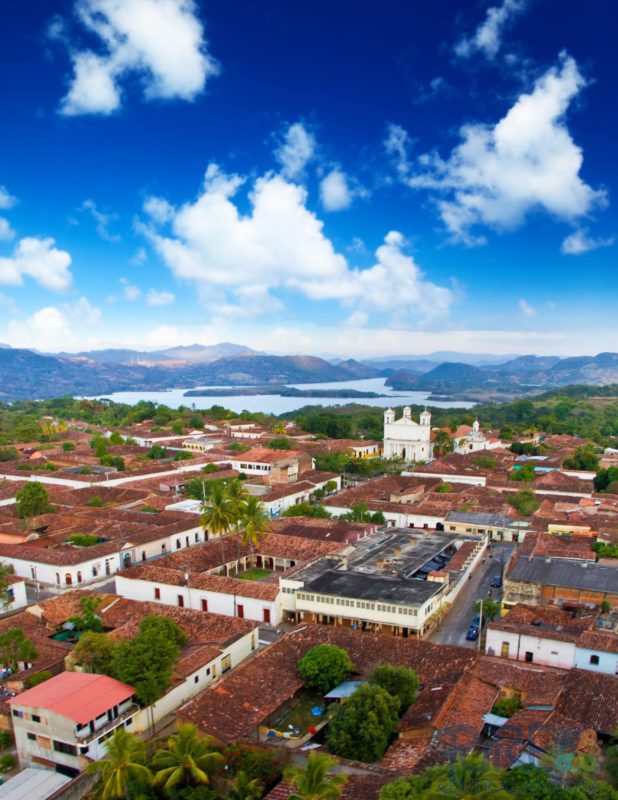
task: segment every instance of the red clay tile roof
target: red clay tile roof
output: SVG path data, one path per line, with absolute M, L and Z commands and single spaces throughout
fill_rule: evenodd
M 577 669 L 571 669 L 566 676 L 564 684 L 564 690 L 556 706 L 556 710 L 573 719 L 587 728 L 591 728 L 598 733 L 608 736 L 613 734 L 618 726 L 618 676 Z

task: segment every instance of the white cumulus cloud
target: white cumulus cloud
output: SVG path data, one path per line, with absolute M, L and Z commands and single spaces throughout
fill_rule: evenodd
M 444 197 L 437 203 L 442 220 L 453 238 L 469 244 L 484 244 L 484 239 L 471 233 L 472 227 L 482 224 L 498 230 L 514 229 L 522 223 L 529 212 L 540 209 L 562 220 L 573 221 L 606 202 L 605 191 L 591 188 L 579 175 L 583 160 L 582 150 L 573 140 L 564 120 L 570 103 L 586 85 L 574 59 L 562 53 L 558 66 L 551 68 L 537 80 L 531 93 L 520 95 L 510 110 L 495 126 L 484 124 L 467 124 L 460 130 L 461 140 L 445 161 L 436 153 L 420 156 L 418 174 L 406 174 L 403 179 L 412 187 L 431 190 Z
M 494 59 L 499 51 L 502 43 L 502 38 L 505 28 L 516 15 L 524 11 L 528 0 L 504 0 L 500 6 L 493 6 L 488 9 L 484 20 L 479 26 L 471 37 L 462 39 L 455 48 L 456 55 L 464 58 L 469 57 L 475 52 L 481 52 L 489 59 Z
M 123 277 L 118 280 L 123 286 L 123 295 L 126 300 L 131 302 L 137 300 L 141 296 L 141 292 L 140 288 L 136 286 L 131 284 L 126 278 Z
M 26 275 L 37 281 L 42 287 L 54 291 L 64 291 L 70 287 L 72 278 L 70 271 L 71 257 L 68 252 L 57 249 L 52 238 L 25 237 L 21 239 L 15 247 L 11 257 L 0 257 L 0 284 L 19 286 L 23 284 L 23 279 Z
M 340 169 L 336 168 L 328 173 L 320 182 L 320 196 L 321 202 L 325 210 L 330 211 L 336 211 L 346 209 L 351 205 L 354 193 L 349 185 L 347 177 Z
M 307 164 L 315 156 L 316 145 L 315 136 L 301 123 L 295 123 L 289 126 L 281 143 L 275 152 L 275 157 L 281 165 L 284 177 L 293 179 L 301 176 Z
M 11 195 L 9 191 L 4 186 L 0 185 L 0 209 L 7 210 L 13 207 L 17 203 L 17 198 Z
M 65 304 L 65 309 L 68 316 L 77 321 L 85 323 L 87 325 L 96 325 L 101 321 L 102 313 L 100 309 L 92 305 L 86 298 L 82 296 L 74 303 Z
M 322 221 L 306 207 L 307 193 L 302 186 L 285 180 L 282 176 L 270 173 L 258 178 L 249 191 L 250 211 L 242 215 L 233 199 L 244 181 L 241 176 L 224 174 L 212 163 L 207 169 L 203 190 L 196 200 L 179 208 L 170 224 L 171 234 L 143 223 L 141 229 L 177 278 L 195 282 L 202 299 L 211 298 L 223 308 L 227 304 L 220 298 L 232 294 L 231 309 L 251 304 L 256 308 L 277 299 L 268 294 L 273 290 L 292 288 L 315 300 L 338 300 L 345 304 L 390 311 L 414 310 L 428 316 L 446 312 L 454 298 L 451 290 L 428 281 L 412 257 L 404 253 L 405 240 L 399 232 L 390 232 L 376 252 L 376 262 L 373 267 L 364 270 L 352 268 L 324 234 Z
M 595 238 L 589 235 L 587 230 L 582 228 L 576 230 L 564 239 L 561 246 L 561 253 L 571 255 L 580 255 L 596 249 L 612 246 L 615 240 L 614 237 L 604 238 Z
M 62 312 L 57 307 L 49 306 L 39 310 L 26 320 L 22 321 L 11 320 L 7 329 L 8 333 L 7 337 L 13 347 L 34 347 L 48 351 L 63 350 L 72 343 L 72 335 L 66 319 Z
M 72 54 L 73 72 L 68 91 L 61 104 L 61 113 L 68 116 L 87 114 L 109 114 L 119 109 L 122 103 L 122 83 L 131 73 L 140 78 L 146 99 L 173 99 L 192 100 L 201 93 L 207 80 L 218 73 L 218 64 L 208 52 L 203 30 L 194 0 L 76 0 L 75 9 L 77 17 L 86 31 L 98 38 L 102 52 L 75 49 Z
M 82 205 L 81 210 L 86 211 L 91 215 L 96 224 L 96 231 L 100 238 L 111 243 L 117 243 L 122 239 L 119 235 L 111 232 L 109 228 L 112 223 L 116 219 L 116 215 L 106 214 L 99 209 L 94 201 L 87 199 Z

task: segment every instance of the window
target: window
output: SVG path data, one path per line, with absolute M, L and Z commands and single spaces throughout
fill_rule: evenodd
M 36 735 L 33 733 L 28 732 L 27 735 L 28 740 L 32 741 L 36 741 Z
M 510 646 L 510 642 L 504 641 L 501 646 L 501 657 L 508 657 L 509 653 Z
M 195 534 L 195 541 L 196 543 L 199 542 L 199 534 L 197 531 Z
M 184 598 L 182 595 L 178 595 L 177 598 L 177 603 L 180 608 L 184 607 Z
M 180 539 L 177 539 L 176 542 L 176 548 L 179 549 L 180 549 L 181 545 L 181 543 Z
M 194 683 L 198 683 L 199 681 L 199 675 L 196 675 L 194 678 Z
M 244 618 L 244 607 L 242 604 L 238 604 L 237 607 L 237 616 L 240 618 Z
M 528 663 L 532 663 L 533 661 L 533 653 L 529 651 L 528 650 L 525 654 L 525 661 Z
M 22 711 L 14 710 L 13 709 L 12 714 L 13 716 L 17 718 L 23 718 L 24 715 Z
M 53 748 L 56 752 L 63 753 L 68 755 L 77 756 L 77 747 L 73 745 L 67 743 L 54 740 L 53 743 Z
M 593 665 L 598 665 L 600 661 L 600 659 L 598 655 L 591 655 L 590 658 L 590 664 Z
M 208 612 L 208 600 L 206 599 L 202 599 L 201 602 L 201 610 L 204 612 Z
M 39 715 L 33 714 L 32 713 L 31 720 L 36 723 L 40 723 L 41 722 L 41 718 Z
M 160 588 L 156 587 L 154 589 L 154 595 L 155 599 L 160 599 L 161 597 L 161 595 Z

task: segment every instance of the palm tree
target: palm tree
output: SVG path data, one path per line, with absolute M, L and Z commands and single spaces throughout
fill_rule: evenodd
M 119 727 L 105 743 L 106 757 L 88 765 L 87 770 L 92 773 L 100 773 L 103 783 L 102 800 L 122 800 L 128 796 L 128 785 L 131 780 L 147 785 L 152 782 L 152 773 L 144 764 L 146 755 L 144 743 L 134 737 L 123 727 Z
M 442 456 L 447 453 L 452 452 L 453 448 L 453 442 L 451 437 L 447 431 L 441 429 L 436 432 L 433 444 L 434 455 Z
M 240 561 L 240 552 L 241 542 L 238 536 L 241 523 L 247 501 L 250 496 L 242 481 L 238 479 L 233 479 L 226 484 L 225 491 L 228 498 L 234 519 L 233 525 L 237 535 L 237 551 L 238 561 Z
M 162 787 L 164 791 L 169 792 L 178 787 L 197 785 L 207 785 L 210 781 L 210 775 L 223 761 L 222 755 L 211 749 L 212 737 L 202 736 L 198 733 L 197 726 L 189 723 L 180 726 L 176 732 L 167 740 L 166 747 L 157 751 L 151 763 L 156 770 L 154 784 Z
M 270 528 L 270 520 L 266 512 L 262 503 L 255 497 L 249 497 L 244 506 L 241 522 L 243 528 L 242 537 L 242 543 L 244 547 L 248 545 L 253 549 L 257 548 L 266 536 Z
M 296 791 L 289 795 L 288 800 L 339 800 L 343 786 L 347 779 L 346 775 L 329 773 L 329 769 L 338 762 L 326 755 L 314 753 L 310 753 L 305 767 L 289 765 L 284 772 L 284 780 L 293 786 Z
M 221 543 L 223 560 L 225 563 L 225 546 L 223 541 L 223 537 L 230 532 L 235 522 L 233 506 L 228 497 L 225 487 L 221 483 L 216 483 L 211 489 L 208 503 L 204 502 L 202 505 L 202 512 L 200 520 L 202 527 L 206 530 L 221 537 Z
M 227 796 L 231 800 L 261 800 L 263 793 L 263 785 L 256 779 L 250 779 L 245 772 L 239 771 L 235 778 L 232 782 L 230 787 L 230 791 Z
M 424 797 L 428 800 L 512 800 L 512 795 L 503 788 L 500 772 L 484 759 L 482 755 L 473 754 L 464 758 L 458 757 L 454 765 L 449 768 L 447 775 L 436 779 L 432 784 Z

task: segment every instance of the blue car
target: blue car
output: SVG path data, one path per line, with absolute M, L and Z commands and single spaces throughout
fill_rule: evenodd
M 466 635 L 466 641 L 477 641 L 479 636 L 479 630 L 477 626 L 471 626 L 468 631 Z
M 492 579 L 491 583 L 491 587 L 496 588 L 500 588 L 502 585 L 502 580 L 500 576 L 494 576 Z

